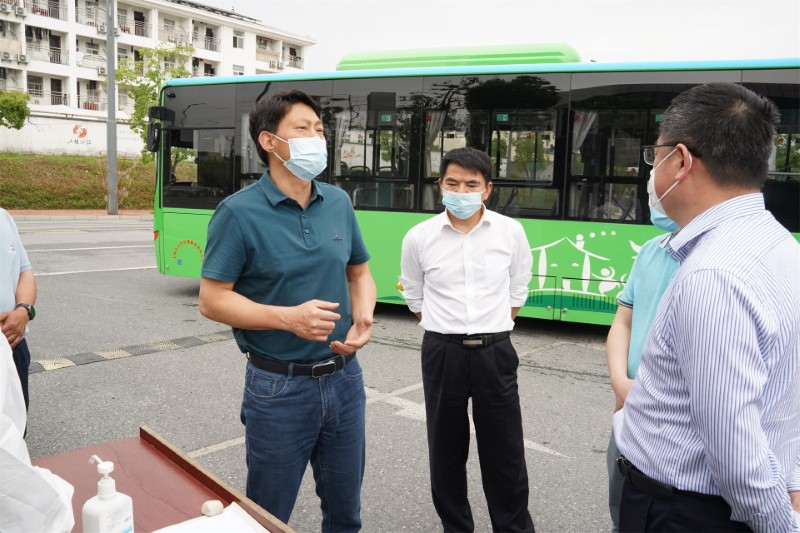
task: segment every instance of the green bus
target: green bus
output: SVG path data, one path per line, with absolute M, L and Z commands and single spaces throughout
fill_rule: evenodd
M 482 149 L 492 157 L 494 189 L 486 207 L 520 220 L 527 233 L 534 259 L 530 293 L 520 316 L 609 325 L 633 261 L 643 243 L 660 232 L 649 223 L 646 186 L 650 168 L 642 161 L 641 146 L 655 143 L 662 113 L 676 95 L 692 86 L 711 81 L 737 82 L 773 100 L 782 112 L 769 174 L 763 190 L 768 208 L 800 241 L 800 58 L 762 60 L 600 64 L 581 61 L 572 47 L 539 45 L 356 54 L 344 58 L 335 72 L 306 72 L 245 76 L 173 79 L 162 88 L 159 106 L 150 109 L 148 148 L 157 152 L 158 169 L 154 217 L 155 248 L 159 272 L 167 275 L 199 277 L 210 216 L 222 198 L 259 180 L 264 170 L 248 132 L 248 113 L 258 99 L 280 89 L 303 89 L 320 104 L 329 152 L 328 168 L 317 179 L 339 186 L 350 195 L 369 251 L 380 302 L 404 303 L 398 282 L 401 241 L 409 228 L 443 209 L 437 184 L 440 156 L 450 149 L 466 146 Z

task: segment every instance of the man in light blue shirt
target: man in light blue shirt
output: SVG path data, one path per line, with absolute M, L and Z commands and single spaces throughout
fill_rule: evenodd
M 800 244 L 765 209 L 760 189 L 766 176 L 779 114 L 773 103 L 734 83 L 712 83 L 692 88 L 675 98 L 663 116 L 657 146 L 643 148 L 646 162 L 655 166 L 649 183 L 650 205 L 662 210 L 683 229 L 669 243 L 669 251 L 681 265 L 660 303 L 654 324 L 646 340 L 637 377 L 625 402 L 624 416 L 614 422 L 620 454 L 619 466 L 625 478 L 620 518 L 620 531 L 797 531 L 789 493 L 799 490 L 800 424 Z
M 30 361 L 30 354 L 25 336 L 28 331 L 27 324 L 35 315 L 34 305 L 37 294 L 36 285 L 31 265 L 14 221 L 10 214 L 4 209 L 0 209 L 0 330 L 7 340 L 13 351 L 13 357 L 22 388 L 26 410 L 29 404 L 28 377 Z
M 667 245 L 673 234 L 660 235 L 646 242 L 640 249 L 622 292 L 618 298 L 618 308 L 608 334 L 606 349 L 610 382 L 615 395 L 615 412 L 622 409 L 639 367 L 643 345 L 654 319 L 661 298 L 680 265 L 669 253 Z M 618 450 L 612 430 L 607 453 L 607 464 L 609 479 L 609 510 L 613 525 L 612 532 L 617 533 L 619 525 L 619 513 L 623 487 L 623 479 L 617 465 Z M 656 226 L 662 229 L 677 230 L 677 225 L 667 217 L 651 209 L 651 219 Z

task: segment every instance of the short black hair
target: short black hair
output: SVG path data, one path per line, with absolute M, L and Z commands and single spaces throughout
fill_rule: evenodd
M 448 166 L 452 163 L 473 171 L 480 173 L 487 184 L 491 178 L 491 160 L 485 152 L 471 147 L 455 148 L 449 151 L 441 158 L 440 167 L 440 177 L 444 178 Z
M 321 114 L 319 105 L 306 93 L 297 89 L 277 91 L 258 100 L 249 115 L 249 127 L 250 135 L 257 148 L 259 157 L 264 164 L 268 165 L 267 153 L 263 149 L 258 140 L 260 133 L 264 131 L 274 133 L 277 129 L 280 122 L 288 113 L 292 105 L 299 103 L 308 105 L 319 118 Z
M 732 83 L 714 82 L 693 87 L 675 97 L 664 114 L 659 128 L 661 144 L 684 143 L 691 152 L 700 157 L 712 178 L 719 184 L 725 186 L 741 186 L 749 188 L 760 188 L 767 176 L 769 159 L 773 148 L 775 132 L 780 116 L 776 105 L 771 101 L 738 84 Z

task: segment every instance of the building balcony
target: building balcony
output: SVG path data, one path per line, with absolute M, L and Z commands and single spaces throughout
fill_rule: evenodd
M 69 54 L 67 49 L 50 47 L 45 44 L 41 44 L 41 42 L 37 44 L 28 42 L 27 45 L 27 57 L 31 60 L 50 62 L 51 63 L 65 65 L 69 65 Z
M 180 29 L 170 28 L 161 28 L 159 31 L 159 40 L 177 45 L 189 44 L 190 42 L 188 34 Z
M 277 68 L 277 63 L 281 61 L 279 61 L 280 56 L 276 53 L 270 50 L 266 49 L 258 48 L 256 51 L 256 60 L 261 61 L 267 63 L 274 63 L 275 66 L 269 65 L 273 68 Z
M 89 68 L 96 70 L 102 67 L 104 70 L 107 65 L 107 60 L 105 56 L 90 54 L 86 53 L 81 56 L 79 53 L 77 65 L 80 67 Z
M 28 94 L 30 95 L 29 104 L 33 105 L 54 106 L 60 105 L 69 106 L 69 94 L 62 92 L 43 91 L 36 89 L 28 89 Z
M 118 17 L 118 27 L 121 33 L 150 38 L 150 28 L 146 21 L 134 21 L 132 22 L 128 19 L 124 17 Z
M 34 1 L 31 5 L 31 13 L 33 14 L 60 20 L 67 20 L 67 9 L 65 5 L 62 5 L 58 2 L 46 2 Z
M 78 95 L 77 100 L 77 107 L 84 110 L 101 111 L 107 111 L 107 98 L 103 98 L 98 91 L 89 91 L 89 94 L 85 95 Z M 92 94 L 96 92 L 98 94 Z
M 98 27 L 102 24 L 104 25 L 106 21 L 106 14 L 105 10 L 96 8 L 76 8 L 76 22 L 89 26 Z
M 192 44 L 196 49 L 209 50 L 207 51 L 219 52 L 221 49 L 221 43 L 220 39 L 216 38 L 193 38 Z

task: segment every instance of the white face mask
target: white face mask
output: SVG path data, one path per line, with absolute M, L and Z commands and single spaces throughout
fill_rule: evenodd
M 288 144 L 290 149 L 290 158 L 284 161 L 276 152 L 275 154 L 284 164 L 285 167 L 295 176 L 304 181 L 311 181 L 323 171 L 327 166 L 327 146 L 325 140 L 319 137 L 300 137 L 284 140 L 276 135 L 272 134 L 275 138 Z
M 482 202 L 482 196 L 485 190 L 477 192 L 459 193 L 453 192 L 443 189 L 443 205 L 455 216 L 460 219 L 467 219 L 480 209 Z
M 668 159 L 672 155 L 678 150 L 675 148 L 654 167 L 650 172 L 647 188 L 649 197 L 648 202 L 650 209 L 666 215 L 661 202 L 680 182 L 676 181 L 661 197 L 658 196 L 656 191 L 654 182 L 656 169 Z

